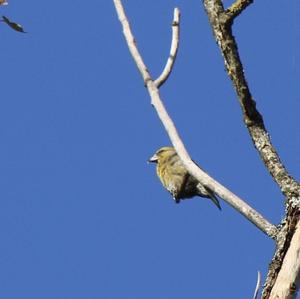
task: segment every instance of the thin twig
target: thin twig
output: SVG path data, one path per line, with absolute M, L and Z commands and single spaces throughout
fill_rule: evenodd
M 228 20 L 232 20 L 242 13 L 249 5 L 253 3 L 253 0 L 238 0 L 232 4 L 225 12 L 228 18 Z
M 163 71 L 159 77 L 155 80 L 155 83 L 158 88 L 167 80 L 173 68 L 176 58 L 178 50 L 180 37 L 180 12 L 178 8 L 174 8 L 174 15 L 172 25 L 172 40 L 171 44 L 170 53 L 167 62 Z
M 260 214 L 241 199 L 233 193 L 212 178 L 197 166 L 191 159 L 182 141 L 172 120 L 168 114 L 161 99 L 159 91 L 156 85 L 152 79 L 147 68 L 146 67 L 138 50 L 126 16 L 122 5 L 121 0 L 114 0 L 114 2 L 120 21 L 123 26 L 123 31 L 130 51 L 140 71 L 148 90 L 151 99 L 151 103 L 155 108 L 169 136 L 172 143 L 187 169 L 201 184 L 208 187 L 233 207 L 266 234 L 274 239 L 277 234 L 277 228 L 269 222 Z
M 261 286 L 261 274 L 259 270 L 257 273 L 257 283 L 256 285 L 254 294 L 253 299 L 257 299 L 258 293 Z

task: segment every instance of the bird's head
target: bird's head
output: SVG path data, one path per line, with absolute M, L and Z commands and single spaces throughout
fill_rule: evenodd
M 162 161 L 177 153 L 173 147 L 163 147 L 161 148 L 155 152 L 155 154 L 147 161 L 150 163 L 160 163 L 160 161 Z

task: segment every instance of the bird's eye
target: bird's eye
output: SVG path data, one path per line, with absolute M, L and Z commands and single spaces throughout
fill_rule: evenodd
M 165 152 L 167 150 L 165 149 L 161 149 L 159 150 L 158 150 L 157 154 L 161 154 Z

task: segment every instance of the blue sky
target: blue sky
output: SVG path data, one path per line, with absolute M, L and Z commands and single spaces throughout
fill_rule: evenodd
M 140 76 L 129 54 L 112 1 L 64 1 L 57 3 L 30 1 L 10 1 L 8 6 L 0 8 L 2 14 L 22 24 L 28 34 L 19 34 L 1 23 L 1 59 L 0 157 L 0 297 L 7 299 L 63 299 L 96 298 L 107 299 L 252 298 L 258 269 L 265 275 L 274 249 L 273 242 L 222 201 L 221 213 L 206 199 L 193 199 L 176 205 L 155 176 L 155 167 L 145 163 L 157 148 L 169 144 L 169 140 L 152 107 Z M 283 216 L 284 199 L 264 167 L 252 144 L 243 122 L 237 99 L 225 71 L 222 59 L 212 35 L 201 1 L 123 1 L 139 46 L 153 77 L 159 76 L 168 55 L 173 9 L 177 5 L 182 11 L 181 43 L 177 61 L 171 77 L 161 89 L 163 99 L 192 157 L 215 178 L 243 198 L 276 225 Z M 299 180 L 300 157 L 299 122 L 300 98 L 298 90 L 300 54 L 300 4 L 295 0 L 288 7 L 284 1 L 257 1 L 235 21 L 234 29 L 248 81 L 273 141 L 290 173 Z

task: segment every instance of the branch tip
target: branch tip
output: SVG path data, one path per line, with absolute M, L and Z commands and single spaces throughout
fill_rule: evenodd
M 261 286 L 261 275 L 260 271 L 257 271 L 257 281 L 254 293 L 253 299 L 257 299 L 258 293 Z
M 253 3 L 253 0 L 236 0 L 225 12 L 225 13 L 227 17 L 227 22 L 232 22 L 234 18 L 235 18 L 241 14 L 249 5 Z
M 177 8 L 174 9 L 174 14 L 172 24 L 172 40 L 171 44 L 170 53 L 164 69 L 161 74 L 155 81 L 155 85 L 156 85 L 158 89 L 168 78 L 174 66 L 178 50 L 179 45 L 180 33 L 180 10 Z

